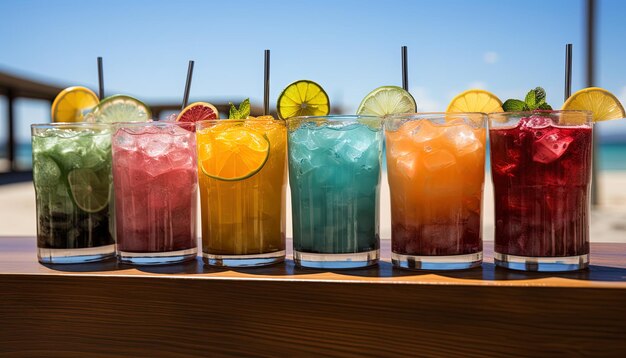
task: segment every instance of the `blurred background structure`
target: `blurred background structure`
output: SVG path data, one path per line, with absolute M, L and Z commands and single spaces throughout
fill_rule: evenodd
M 418 111 L 443 111 L 455 95 L 470 88 L 482 88 L 493 92 L 502 99 L 523 97 L 529 89 L 539 86 L 546 88 L 548 102 L 557 109 L 563 104 L 564 45 L 573 43 L 573 91 L 592 85 L 606 88 L 626 103 L 626 47 L 622 45 L 626 32 L 623 24 L 626 2 L 618 0 L 537 0 L 513 1 L 477 0 L 470 2 L 459 0 L 425 1 L 319 0 L 312 9 L 311 3 L 280 0 L 255 1 L 251 0 L 218 1 L 112 0 L 105 2 L 90 0 L 24 0 L 0 2 L 0 14 L 4 15 L 0 27 L 0 184 L 31 180 L 30 124 L 50 121 L 50 103 L 61 89 L 75 84 L 97 89 L 96 57 L 103 56 L 106 94 L 122 93 L 134 96 L 149 104 L 158 117 L 163 118 L 177 110 L 182 97 L 188 60 L 196 60 L 190 101 L 209 101 L 225 112 L 228 104 L 250 97 L 254 108 L 263 108 L 263 49 L 272 49 L 270 104 L 273 111 L 281 90 L 295 80 L 310 79 L 320 83 L 330 95 L 331 108 L 334 113 L 353 113 L 366 93 L 379 86 L 402 84 L 400 46 L 408 46 L 409 89 L 418 102 Z M 626 211 L 626 135 L 626 120 L 597 124 L 597 199 L 601 207 Z M 3 207 L 8 197 L 0 192 Z

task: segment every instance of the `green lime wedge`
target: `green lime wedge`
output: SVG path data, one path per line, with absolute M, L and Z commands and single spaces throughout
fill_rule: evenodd
M 90 213 L 94 213 L 105 209 L 109 202 L 110 180 L 107 170 L 94 171 L 89 169 L 76 169 L 69 172 L 67 179 L 74 203 L 82 210 Z
M 96 122 L 103 123 L 132 122 L 144 122 L 150 120 L 152 115 L 150 109 L 142 102 L 132 97 L 124 95 L 115 95 L 104 99 L 94 108 L 92 114 Z
M 417 108 L 416 102 L 410 93 L 397 86 L 382 86 L 369 93 L 363 100 L 359 106 L 357 112 L 358 115 L 365 115 L 384 116 L 392 114 L 411 113 L 415 112 Z

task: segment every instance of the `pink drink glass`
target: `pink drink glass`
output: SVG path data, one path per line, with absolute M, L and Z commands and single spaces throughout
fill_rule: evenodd
M 116 125 L 112 141 L 117 243 L 117 255 L 120 262 L 144 265 L 174 263 L 194 259 L 197 253 L 196 213 L 197 209 L 197 176 L 195 134 L 191 124 L 172 122 L 144 122 L 142 123 L 123 123 Z

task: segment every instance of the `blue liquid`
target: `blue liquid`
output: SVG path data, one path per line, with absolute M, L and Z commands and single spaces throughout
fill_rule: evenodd
M 304 123 L 294 131 L 290 130 L 288 135 L 289 169 L 292 203 L 294 239 L 294 250 L 311 253 L 336 254 L 359 253 L 379 249 L 379 190 L 382 143 L 382 131 L 357 123 L 339 123 L 333 121 L 332 125 L 317 125 L 310 123 Z

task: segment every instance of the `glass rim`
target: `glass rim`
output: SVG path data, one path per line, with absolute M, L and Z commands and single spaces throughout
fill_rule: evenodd
M 522 111 L 500 112 L 491 112 L 486 115 L 490 116 L 505 115 L 510 116 L 515 115 L 542 114 L 566 114 L 570 113 L 573 114 L 577 113 L 592 116 L 592 112 L 587 110 L 532 110 L 530 111 Z
M 501 122 L 501 123 L 513 121 L 518 121 L 525 117 L 538 116 L 544 115 L 544 116 L 553 120 L 563 119 L 567 119 L 569 115 L 575 115 L 584 120 L 570 123 L 565 122 L 556 124 L 566 126 L 593 125 L 595 122 L 591 111 L 583 110 L 534 110 L 532 111 L 499 112 L 493 112 L 488 114 L 490 128 L 494 127 L 495 123 Z
M 194 122 L 195 126 L 196 125 L 203 123 L 218 123 L 216 122 L 233 123 L 253 122 L 255 121 L 262 122 L 281 123 L 285 123 L 285 120 L 279 119 L 264 119 L 260 120 L 254 119 L 223 119 L 218 118 L 214 119 L 208 119 Z M 188 122 L 186 123 L 190 123 L 192 122 Z
M 289 118 L 285 120 L 286 122 L 303 121 L 317 121 L 326 119 L 331 122 L 345 122 L 356 121 L 360 119 L 376 119 L 383 120 L 383 117 L 374 115 L 369 115 L 347 114 L 330 114 L 332 115 L 318 116 L 297 116 Z M 340 120 L 335 120 L 341 118 L 346 119 L 342 121 Z
M 415 117 L 435 117 L 435 118 L 451 116 L 459 116 L 478 115 L 482 116 L 486 118 L 488 114 L 484 112 L 413 112 L 409 113 L 405 113 L 391 114 L 383 118 L 388 119 L 398 118 Z
M 166 126 L 170 125 L 175 126 L 181 126 L 185 125 L 190 126 L 194 123 L 188 122 L 182 122 L 162 120 L 162 121 L 157 120 L 155 121 L 145 121 L 125 122 L 121 122 L 111 123 L 111 126 L 116 128 L 133 127 L 140 127 L 154 125 L 159 125 Z
M 393 132 L 406 123 L 417 121 L 427 121 L 436 126 L 442 126 L 449 125 L 449 122 L 460 120 L 465 124 L 475 128 L 486 128 L 488 125 L 488 115 L 483 112 L 413 112 L 411 113 L 402 113 L 390 115 L 384 118 L 383 123 L 385 130 Z M 399 126 L 397 128 L 393 127 L 397 125 Z
M 381 116 L 371 115 L 345 114 L 330 114 L 332 115 L 318 116 L 297 116 L 286 119 L 286 121 L 299 119 L 302 120 L 307 120 L 312 119 L 312 120 L 328 118 L 345 118 L 350 119 L 367 118 L 371 119 L 378 118 L 382 119 L 382 117 Z
M 49 128 L 74 127 L 97 128 L 111 128 L 113 124 L 107 123 L 85 122 L 51 122 L 49 123 L 42 123 L 30 124 L 31 128 L 35 129 L 40 128 Z

